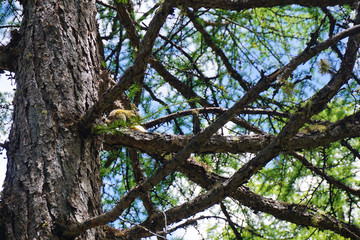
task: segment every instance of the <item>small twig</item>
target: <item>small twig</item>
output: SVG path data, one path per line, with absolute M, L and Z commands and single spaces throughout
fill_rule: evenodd
M 166 239 L 166 237 L 160 235 L 141 225 L 139 224 L 137 224 L 129 220 L 127 220 L 121 217 L 119 217 L 120 220 L 124 222 L 127 222 L 133 225 L 135 225 L 154 235 L 155 236 L 160 237 L 158 238 Z
M 7 141 L 3 142 L 5 143 L 0 143 L 0 147 L 6 150 L 7 150 L 9 146 L 9 142 Z
M 96 0 L 96 4 L 97 3 L 104 6 L 105 7 L 115 10 L 116 10 L 116 7 L 112 5 L 102 2 L 104 1 Z
M 243 239 L 241 235 L 236 228 L 235 224 L 234 223 L 231 219 L 231 217 L 226 208 L 226 207 L 223 202 L 220 202 L 220 205 L 221 209 L 225 216 L 228 222 L 236 237 L 236 239 L 241 240 Z
M 228 110 L 229 109 L 218 107 L 204 107 L 206 108 L 201 108 L 191 109 L 180 111 L 176 113 L 170 114 L 166 116 L 144 123 L 144 127 L 150 128 L 159 124 L 181 117 L 185 116 L 192 115 L 195 111 L 199 113 L 206 113 L 221 114 Z M 238 114 L 262 114 L 278 116 L 288 118 L 291 116 L 289 113 L 282 112 L 264 109 L 256 108 L 245 108 Z
M 340 141 L 341 145 L 349 149 L 354 156 L 357 157 L 360 161 L 360 155 L 359 151 L 353 148 L 349 143 L 349 142 L 343 139 L 343 140 Z
M 164 228 L 165 230 L 164 229 L 166 235 L 168 231 L 168 229 L 167 218 L 166 213 L 162 211 L 162 212 L 164 216 L 164 224 L 165 224 Z
M 329 183 L 345 191 L 353 194 L 357 196 L 360 196 L 360 189 L 354 189 L 350 187 L 331 176 L 326 173 L 320 168 L 315 166 L 310 162 L 301 154 L 294 151 L 289 152 L 289 156 L 290 155 L 301 161 L 304 165 L 305 167 L 314 172 L 318 175 L 322 177 L 324 179 Z

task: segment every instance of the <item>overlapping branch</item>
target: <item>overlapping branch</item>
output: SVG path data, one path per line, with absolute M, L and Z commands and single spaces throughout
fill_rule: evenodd
M 310 99 L 304 107 L 300 108 L 291 118 L 288 123 L 274 139 L 252 159 L 241 167 L 232 177 L 223 182 L 212 187 L 207 193 L 200 195 L 190 202 L 185 203 L 166 212 L 167 216 L 173 216 L 174 221 L 178 221 L 205 209 L 219 202 L 232 193 L 258 171 L 262 168 L 286 146 L 289 140 L 296 134 L 300 127 L 314 115 L 320 112 L 332 98 L 343 84 L 348 80 L 356 58 L 357 44 L 353 38 L 349 38 L 347 51 L 339 71 L 333 77 L 328 84 Z M 191 139 L 187 145 L 182 149 L 169 161 L 163 165 L 155 174 L 133 189 L 123 197 L 114 209 L 109 212 L 110 215 L 119 208 L 123 209 L 129 200 L 136 197 L 140 194 L 138 189 L 146 190 L 160 181 L 162 177 L 168 174 L 183 163 L 196 149 L 222 126 L 236 115 L 262 91 L 268 87 L 270 82 L 275 80 L 278 75 L 284 72 L 287 68 L 282 68 L 268 78 L 263 78 L 252 88 L 230 109 L 224 113 L 212 124 L 202 132 Z M 323 220 L 328 220 L 330 225 L 334 221 L 316 213 L 317 222 Z M 351 236 L 356 238 L 358 234 Z M 96 219 L 100 219 L 103 216 L 100 216 Z M 130 199 L 127 197 L 133 195 Z M 151 219 L 152 223 L 155 220 Z
M 195 27 L 202 35 L 206 44 L 220 57 L 224 64 L 231 77 L 238 81 L 240 85 L 244 90 L 248 90 L 249 89 L 249 85 L 233 67 L 223 51 L 223 50 L 214 43 L 210 35 L 210 34 L 207 33 L 205 29 L 200 23 L 192 11 L 186 8 L 186 12 L 188 16 L 194 25 Z
M 150 23 L 147 31 L 139 46 L 138 52 L 135 60 L 133 65 L 128 68 L 123 75 L 118 83 L 113 87 L 107 91 L 95 105 L 91 107 L 91 108 L 81 121 L 80 125 L 82 130 L 84 133 L 88 132 L 96 118 L 98 118 L 104 112 L 105 108 L 111 105 L 114 101 L 118 99 L 120 95 L 124 92 L 135 82 L 141 79 L 145 72 L 149 59 L 151 55 L 152 49 L 159 32 L 162 26 L 165 22 L 168 15 L 171 11 L 174 6 L 175 0 L 164 1 L 160 9 L 155 15 Z
M 293 151 L 291 152 L 289 152 L 289 154 L 297 159 L 302 162 L 305 167 L 314 172 L 318 175 L 325 179 L 328 183 L 333 185 L 347 192 L 357 196 L 360 196 L 360 189 L 355 189 L 350 187 L 343 183 L 339 181 L 333 177 L 329 175 L 323 170 L 318 167 L 315 166 L 304 157 L 303 155 Z
M 191 140 L 192 136 L 188 135 L 175 135 L 156 133 L 141 133 L 129 130 L 117 135 L 110 134 L 106 134 L 104 145 L 105 150 L 117 149 L 122 146 L 136 148 L 144 152 L 151 154 L 156 153 L 160 154 L 177 152 L 185 146 Z M 293 137 L 283 146 L 282 151 L 289 151 L 293 150 L 298 151 L 305 149 L 312 149 L 321 146 L 328 146 L 332 143 L 345 138 L 353 138 L 360 137 L 360 112 L 359 112 L 330 125 L 325 129 L 306 133 L 300 132 Z M 247 153 L 245 152 L 256 153 L 270 143 L 275 136 L 258 134 L 259 135 L 249 135 L 229 136 L 215 135 L 206 140 L 204 144 L 195 149 L 193 153 L 223 153 L 227 152 L 232 153 Z
M 270 0 L 266 1 L 250 0 L 191 0 L 181 1 L 181 5 L 194 8 L 194 9 L 198 9 L 202 7 L 207 8 L 215 8 L 227 10 L 236 10 L 236 11 L 253 8 L 283 6 L 296 4 L 297 5 L 316 7 L 334 6 L 336 5 L 351 4 L 357 2 L 356 0 L 321 0 L 317 1 L 307 0 Z
M 223 108 L 219 107 L 207 107 L 205 108 L 201 108 L 191 109 L 185 110 L 170 114 L 166 116 L 158 118 L 154 120 L 149 121 L 143 124 L 146 128 L 150 128 L 163 123 L 168 122 L 172 120 L 177 118 L 186 116 L 191 115 L 195 112 L 201 114 L 221 114 L 228 110 L 228 109 Z M 245 108 L 239 113 L 242 114 L 260 114 L 272 116 L 277 116 L 287 118 L 291 117 L 289 113 L 272 110 L 256 108 Z
M 299 204 L 294 204 L 278 201 L 268 198 L 263 197 L 253 192 L 245 186 L 241 186 L 234 191 L 229 196 L 243 205 L 255 210 L 270 214 L 279 219 L 284 220 L 304 226 L 310 226 L 321 229 L 333 231 L 345 237 L 356 239 L 360 236 L 360 229 L 354 225 L 345 223 L 318 210 L 310 206 Z M 178 168 L 183 173 L 192 181 L 198 184 L 205 189 L 210 190 L 214 186 L 221 184 L 228 179 L 220 176 L 212 172 L 207 171 L 205 167 L 190 158 Z M 162 229 L 164 220 L 163 218 L 163 214 L 159 213 L 140 225 L 135 226 L 123 232 L 127 237 L 127 239 L 131 239 L 131 237 L 144 237 L 149 236 L 149 232 L 144 230 L 144 227 L 153 231 L 158 231 Z M 178 216 L 182 216 L 184 220 L 186 218 L 184 208 L 189 209 L 190 206 L 184 207 L 189 203 L 185 203 L 180 207 L 176 207 L 166 212 L 168 224 L 174 223 L 180 220 Z
M 330 82 L 293 115 L 278 136 L 272 137 L 265 135 L 254 136 L 262 138 L 263 144 L 256 150 L 249 150 L 254 152 L 259 151 L 256 157 L 251 160 L 242 167 L 230 178 L 212 184 L 208 192 L 197 197 L 192 201 L 169 210 L 165 213 L 168 219 L 175 222 L 190 216 L 211 206 L 236 193 L 238 189 L 242 189 L 241 185 L 262 168 L 278 154 L 291 146 L 291 141 L 298 137 L 296 144 L 298 148 L 302 138 L 314 139 L 314 136 L 323 137 L 327 134 L 327 138 L 332 137 L 330 141 L 335 141 L 332 135 L 345 126 L 340 124 L 333 124 L 326 131 L 313 134 L 296 135 L 299 129 L 315 114 L 319 113 L 333 97 L 344 83 L 348 80 L 356 58 L 357 44 L 352 37 L 348 40 L 348 47 L 339 71 L 335 74 Z M 133 141 L 123 140 L 122 145 L 126 145 L 130 142 L 142 145 L 133 147 L 143 150 L 141 146 L 149 145 L 142 142 L 149 138 L 155 143 L 161 141 L 165 138 L 169 138 L 168 143 L 173 152 L 176 147 L 179 151 L 171 160 L 167 162 L 152 176 L 140 183 L 126 194 L 112 210 L 99 216 L 87 220 L 82 223 L 70 227 L 65 235 L 70 236 L 92 227 L 100 225 L 117 218 L 142 192 L 147 191 L 152 187 L 157 184 L 165 177 L 186 162 L 190 154 L 198 151 L 206 146 L 205 142 L 217 137 L 211 137 L 216 131 L 242 111 L 264 91 L 270 87 L 272 83 L 279 79 L 286 79 L 297 67 L 325 49 L 335 44 L 345 37 L 350 36 L 359 32 L 360 26 L 356 25 L 352 28 L 346 30 L 313 47 L 309 47 L 287 64 L 268 76 L 263 76 L 255 86 L 248 90 L 242 98 L 231 108 L 219 116 L 216 121 L 199 134 L 193 137 L 186 137 L 182 141 L 179 136 L 171 136 L 159 134 L 144 133 L 124 134 L 116 140 L 127 135 L 137 139 Z M 343 235 L 355 239 L 359 237 L 358 229 L 342 223 L 337 220 L 310 208 L 305 208 L 298 209 L 292 205 L 284 204 L 285 210 L 292 214 L 299 212 L 299 217 L 304 221 L 304 225 L 314 226 L 323 229 L 330 229 Z M 191 7 L 205 6 L 212 7 L 220 3 L 230 5 L 237 9 L 243 9 L 248 4 L 255 4 L 255 1 L 192 1 L 183 3 Z M 128 73 L 132 68 L 125 72 L 124 76 L 131 76 L 132 80 L 125 78 L 114 88 L 112 94 L 123 91 L 139 76 L 144 73 L 144 64 L 139 60 L 133 67 L 137 64 L 139 68 L 136 73 Z M 163 215 L 157 214 L 146 221 L 143 225 L 158 223 L 162 221 Z M 267 6 L 273 5 L 291 4 L 295 1 L 268 1 Z M 138 54 L 147 58 L 144 60 L 145 66 L 152 52 L 142 49 Z M 104 102 L 115 99 L 113 95 L 107 93 L 104 98 Z M 107 138 L 107 146 L 113 146 L 118 143 L 110 143 L 114 139 Z M 236 141 L 239 141 L 239 137 L 232 137 L 237 150 L 240 145 L 236 145 Z M 308 1 L 296 1 L 296 4 L 308 4 Z M 287 218 L 283 210 L 278 218 Z M 325 3 L 329 5 L 328 1 L 318 1 L 319 6 Z M 227 142 L 226 152 L 231 151 Z M 271 204 L 271 209 L 275 208 L 276 202 Z M 104 110 L 101 106 L 93 111 Z M 155 149 L 159 151 L 158 143 Z M 263 200 L 258 198 L 257 203 Z M 335 0 L 331 4 L 337 4 Z M 276 217 L 276 213 L 271 213 Z
M 175 1 L 170 0 L 164 2 L 161 6 L 159 11 L 155 15 L 150 23 L 149 27 L 139 47 L 138 54 L 133 65 L 126 70 L 119 83 L 117 84 L 103 95 L 99 102 L 92 107 L 89 112 L 85 115 L 80 124 L 82 132 L 86 133 L 90 132 L 89 130 L 96 118 L 100 116 L 107 106 L 111 105 L 118 97 L 134 83 L 142 77 L 146 69 L 151 52 L 157 36 L 168 15 L 172 9 Z M 119 204 L 112 210 L 102 215 L 87 220 L 80 224 L 76 224 L 68 227 L 63 233 L 64 236 L 75 236 L 88 229 L 105 224 L 116 219 L 122 212 L 125 209 L 137 198 L 142 191 L 139 186 L 121 199 Z M 168 175 L 162 175 L 158 174 L 156 180 L 159 181 Z M 146 185 L 146 190 L 150 187 L 151 182 Z

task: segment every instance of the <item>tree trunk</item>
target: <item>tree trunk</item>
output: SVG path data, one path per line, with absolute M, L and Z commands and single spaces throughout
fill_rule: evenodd
M 61 230 L 63 226 L 97 215 L 101 212 L 100 199 L 101 180 L 99 175 L 101 142 L 90 134 L 83 136 L 78 129 L 79 121 L 90 107 L 99 99 L 106 83 L 101 80 L 101 58 L 98 47 L 95 0 L 61 0 L 33 1 L 27 0 L 24 4 L 24 18 L 20 31 L 19 51 L 17 65 L 15 69 L 17 88 L 14 101 L 14 113 L 8 152 L 8 167 L 4 186 L 3 209 L 6 239 L 61 239 Z M 102 229 L 91 229 L 76 239 L 103 239 Z

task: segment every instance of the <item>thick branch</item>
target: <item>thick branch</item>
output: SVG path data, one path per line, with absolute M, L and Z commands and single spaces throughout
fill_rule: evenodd
M 259 83 L 252 88 L 245 94 L 241 100 L 237 102 L 234 106 L 223 114 L 212 124 L 202 132 L 197 135 L 180 151 L 176 155 L 172 160 L 160 167 L 158 171 L 139 185 L 129 191 L 125 196 L 121 198 L 118 204 L 110 211 L 96 217 L 90 218 L 81 223 L 69 226 L 64 232 L 64 236 L 75 236 L 88 229 L 105 224 L 114 220 L 138 197 L 142 191 L 146 191 L 157 184 L 169 174 L 174 171 L 177 166 L 187 159 L 190 155 L 194 151 L 222 126 L 236 115 L 242 109 L 259 95 L 259 93 L 263 91 L 269 87 L 269 83 L 265 77 L 259 81 Z M 220 194 L 218 199 L 216 201 L 222 198 L 223 194 Z
M 216 8 L 230 10 L 237 10 L 237 11 L 246 9 L 255 8 L 260 8 L 280 6 L 293 5 L 293 4 L 300 5 L 308 7 L 320 7 L 350 4 L 357 2 L 356 0 L 321 0 L 317 1 L 309 0 L 269 0 L 265 1 L 251 0 L 195 0 L 188 1 L 182 1 L 180 5 L 190 7 L 194 9 L 198 9 L 202 7 L 207 8 Z
M 344 223 L 339 220 L 309 206 L 280 202 L 269 198 L 265 198 L 252 192 L 245 187 L 237 188 L 239 189 L 230 195 L 242 204 L 256 210 L 270 214 L 279 219 L 287 221 L 304 226 L 311 226 L 323 230 L 330 230 L 345 237 L 353 239 L 360 239 L 360 229 L 355 225 Z
M 118 13 L 118 17 L 119 17 L 121 23 L 126 30 L 127 33 L 129 37 L 130 41 L 135 48 L 138 48 L 140 44 L 140 38 L 136 30 L 136 23 L 131 17 L 130 18 L 131 14 L 125 4 L 121 1 L 116 1 L 116 9 Z
M 130 148 L 128 151 L 130 156 L 131 161 L 131 165 L 133 170 L 134 177 L 137 184 L 145 180 L 146 178 L 141 165 L 138 152 L 134 149 Z M 148 192 L 144 192 L 140 194 L 140 198 L 149 216 L 155 212 L 158 211 L 156 207 L 152 201 L 151 200 L 150 194 Z
M 153 46 L 160 30 L 172 8 L 175 1 L 173 0 L 168 0 L 170 1 L 165 1 L 150 23 L 147 31 L 143 39 L 140 44 L 139 50 L 133 66 L 129 67 L 116 85 L 105 93 L 100 101 L 91 108 L 89 112 L 85 115 L 80 124 L 83 132 L 86 133 L 88 132 L 96 118 L 98 118 L 107 106 L 111 105 L 114 101 L 118 99 L 121 94 L 131 86 L 135 82 L 142 78 L 146 69 Z
M 196 213 L 195 209 L 200 211 L 205 209 L 220 201 L 235 189 L 247 180 L 275 156 L 276 156 L 283 146 L 295 135 L 297 131 L 302 125 L 306 121 L 313 115 L 323 109 L 325 105 L 335 94 L 340 87 L 346 82 L 353 67 L 356 56 L 356 44 L 354 40 L 350 38 L 345 56 L 339 72 L 335 74 L 332 80 L 309 101 L 311 102 L 298 112 L 283 129 L 277 137 L 263 150 L 253 159 L 243 166 L 232 178 L 205 194 L 198 197 L 188 204 L 173 210 L 178 212 L 178 210 L 186 212 L 190 214 Z M 282 73 L 286 70 L 286 66 L 271 74 L 269 77 L 264 77 L 241 98 L 234 106 L 224 113 L 213 123 L 202 132 L 192 138 L 188 144 L 181 150 L 167 163 L 161 166 L 156 173 L 134 188 L 127 193 L 112 210 L 99 216 L 88 219 L 81 223 L 70 226 L 64 234 L 66 236 L 74 236 L 90 228 L 97 226 L 102 225 L 114 220 L 139 196 L 142 191 L 146 191 L 157 184 L 183 162 L 199 147 L 207 140 L 220 128 L 242 110 L 265 90 L 270 86 L 270 83 L 276 80 L 278 75 Z M 165 11 L 168 14 L 172 6 L 166 5 L 170 8 Z M 140 50 L 139 55 L 144 54 L 144 50 Z M 206 200 L 207 205 L 200 205 Z M 294 64 L 300 64 L 301 59 Z M 163 5 L 162 9 L 167 8 Z M 147 57 L 150 55 L 143 55 Z M 147 50 L 151 51 L 151 48 Z
M 203 37 L 205 42 L 220 58 L 224 64 L 231 77 L 238 81 L 240 85 L 244 90 L 248 90 L 249 89 L 249 85 L 233 67 L 230 62 L 228 58 L 226 56 L 223 50 L 214 43 L 211 36 L 199 22 L 195 16 L 193 12 L 186 8 L 186 12 L 188 16 L 197 30 L 201 33 Z
M 189 142 L 192 137 L 188 135 L 184 136 L 155 133 L 141 133 L 134 131 L 124 131 L 122 134 L 114 135 L 109 134 L 105 135 L 105 141 L 104 146 L 105 150 L 117 149 L 122 146 L 132 147 L 151 154 L 157 154 L 177 152 L 185 146 Z M 312 149 L 321 146 L 327 146 L 333 142 L 346 138 L 351 138 L 360 137 L 360 111 L 339 121 L 327 127 L 325 130 L 306 133 L 299 133 L 295 136 L 283 147 L 282 151 L 289 151 L 294 150 L 298 151 L 304 149 Z M 216 135 L 210 138 L 201 146 L 194 150 L 194 153 L 243 153 L 247 152 L 256 153 L 268 145 L 275 136 L 258 135 L 224 136 Z
M 229 195 L 241 204 L 251 208 L 254 210 L 267 213 L 279 219 L 291 222 L 299 225 L 310 226 L 320 229 L 326 230 L 330 230 L 345 237 L 349 237 L 356 240 L 360 235 L 360 229 L 353 225 L 344 223 L 315 209 L 315 208 L 304 205 L 281 202 L 268 198 L 263 197 L 252 192 L 247 187 L 241 186 Z M 179 170 L 187 176 L 191 180 L 207 190 L 211 190 L 213 186 L 218 185 L 227 180 L 227 178 L 222 177 L 212 172 L 208 172 L 202 165 L 190 158 L 188 161 L 180 166 Z M 164 223 L 163 214 L 159 214 L 156 215 L 149 221 L 144 222 L 141 227 L 137 226 L 124 231 L 124 235 L 129 239 L 133 236 L 142 237 L 149 236 L 148 232 L 144 231 L 142 227 L 150 228 L 153 231 L 160 230 Z M 194 209 L 187 203 L 165 212 L 169 224 L 176 222 L 189 217 L 184 209 Z M 207 204 L 206 202 L 202 202 L 202 204 Z
M 192 89 L 188 86 L 182 82 L 175 76 L 172 75 L 165 67 L 162 63 L 153 56 L 152 56 L 150 60 L 150 63 L 151 67 L 155 69 L 163 79 L 167 82 L 178 91 L 187 99 L 191 99 L 195 100 L 200 103 L 203 107 L 211 107 L 211 104 L 204 98 L 200 96 Z
M 262 150 L 252 159 L 237 171 L 230 179 L 220 186 L 209 192 L 207 196 L 212 199 L 216 199 L 214 195 L 222 194 L 225 196 L 250 179 L 255 173 L 261 169 L 270 161 L 279 154 L 281 150 L 293 136 L 297 133 L 301 126 L 313 116 L 323 110 L 327 104 L 335 95 L 340 88 L 342 86 L 347 82 L 354 66 L 357 54 L 358 47 L 357 36 L 349 38 L 345 55 L 339 70 L 332 78 L 326 86 L 325 86 L 317 93 L 313 97 L 307 101 L 305 106 L 301 108 L 294 114 L 292 116 L 290 120 L 271 143 Z
M 195 112 L 203 114 L 221 114 L 228 110 L 229 109 L 218 107 L 205 107 L 207 108 L 202 108 L 190 109 L 181 111 L 150 121 L 143 124 L 146 128 L 150 128 L 163 123 L 168 122 L 174 119 L 185 116 L 191 115 Z M 262 109 L 258 108 L 245 108 L 239 113 L 242 114 L 261 114 L 273 116 L 278 116 L 286 118 L 290 118 L 290 114 L 285 112 L 281 112 L 273 110 Z
M 290 155 L 296 158 L 303 163 L 305 167 L 314 172 L 321 177 L 325 179 L 328 183 L 333 185 L 345 191 L 353 194 L 357 196 L 360 196 L 360 189 L 354 189 L 341 182 L 335 178 L 329 175 L 320 168 L 315 166 L 304 157 L 303 155 L 293 151 L 288 153 L 290 154 Z
M 11 41 L 5 46 L 0 46 L 0 70 L 6 70 L 14 72 L 16 67 L 18 55 L 19 55 L 19 50 L 17 46 L 19 41 L 21 37 L 17 30 L 13 30 L 12 32 L 11 30 Z
M 289 122 L 273 140 L 251 160 L 245 164 L 230 178 L 212 187 L 210 191 L 197 197 L 191 201 L 171 209 L 166 212 L 166 216 L 170 217 L 175 221 L 179 221 L 192 215 L 204 210 L 221 201 L 227 196 L 232 194 L 243 184 L 247 181 L 277 155 L 290 139 L 294 136 L 301 126 L 313 116 L 321 111 L 337 92 L 343 84 L 347 82 L 355 62 L 357 50 L 357 44 L 353 38 L 349 38 L 346 54 L 339 71 L 333 77 L 330 82 L 311 98 L 304 107 L 299 109 L 291 118 Z M 199 146 L 201 146 L 201 142 L 209 138 L 219 126 L 230 120 L 239 109 L 243 108 L 243 102 L 252 101 L 251 97 L 246 95 L 250 92 L 254 92 L 258 94 L 269 82 L 260 80 L 258 84 L 247 92 L 243 98 L 239 101 L 229 110 L 223 114 L 203 132 L 197 135 L 181 150 L 168 162 L 162 166 L 159 172 L 169 173 L 184 162 L 189 156 L 191 152 Z M 333 219 L 318 212 L 310 213 L 310 219 L 315 219 L 316 222 L 323 221 L 327 221 L 328 225 L 338 227 L 339 223 Z M 357 234 L 350 236 L 355 239 L 360 237 Z M 152 223 L 157 221 L 151 218 Z M 150 181 L 156 178 L 151 177 Z

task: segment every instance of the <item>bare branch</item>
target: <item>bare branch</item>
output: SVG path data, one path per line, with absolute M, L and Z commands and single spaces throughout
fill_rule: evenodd
M 270 144 L 242 167 L 226 182 L 217 188 L 208 193 L 209 198 L 214 194 L 225 194 L 230 192 L 244 183 L 259 170 L 275 157 L 287 143 L 297 132 L 303 124 L 316 114 L 323 110 L 328 102 L 333 98 L 342 85 L 343 85 L 348 81 L 357 57 L 358 43 L 356 42 L 357 36 L 349 38 L 345 55 L 339 70 L 332 78 L 326 86 L 325 86 L 309 100 L 307 102 L 304 107 L 300 107 L 296 113 L 291 116 L 290 120 Z
M 170 114 L 166 116 L 150 121 L 147 122 L 143 124 L 146 128 L 150 128 L 157 125 L 170 121 L 177 118 L 186 116 L 190 115 L 195 111 L 202 114 L 221 114 L 228 110 L 229 109 L 218 107 L 208 107 L 204 108 L 200 108 L 192 109 L 185 110 Z M 262 114 L 272 116 L 278 116 L 286 118 L 290 118 L 290 114 L 288 113 L 265 109 L 255 108 L 245 108 L 238 114 Z
M 341 145 L 344 146 L 350 150 L 352 154 L 360 160 L 360 155 L 359 151 L 353 148 L 349 142 L 343 139 L 342 141 L 341 139 Z
M 140 44 L 140 38 L 136 30 L 136 23 L 131 17 L 130 18 L 131 14 L 129 11 L 129 7 L 126 6 L 123 2 L 119 1 L 118 1 L 114 4 L 116 4 L 116 9 L 118 13 L 118 16 L 122 25 L 124 26 L 129 37 L 130 41 L 135 48 L 138 48 Z
M 227 196 L 235 192 L 236 190 L 281 151 L 282 147 L 286 145 L 287 141 L 294 136 L 300 127 L 313 115 L 321 111 L 330 99 L 335 95 L 338 90 L 348 79 L 351 73 L 351 70 L 355 62 L 357 50 L 357 45 L 354 39 L 350 37 L 344 60 L 339 71 L 333 77 L 330 82 L 309 100 L 305 107 L 299 109 L 293 116 L 288 123 L 266 148 L 260 151 L 255 157 L 245 164 L 230 178 L 212 187 L 210 191 L 197 197 L 191 201 L 166 211 L 166 215 L 174 221 L 179 221 L 196 213 L 204 210 L 219 202 Z M 201 133 L 196 136 L 173 158 L 161 167 L 165 171 L 171 171 L 176 167 L 184 163 L 184 157 L 188 158 L 192 149 L 194 149 L 202 144 L 197 141 L 206 139 L 207 135 L 213 134 L 212 130 L 216 129 L 224 121 L 229 120 L 232 113 L 239 110 L 234 107 L 221 115 L 220 118 Z M 316 219 L 316 222 L 322 221 L 326 222 L 327 226 L 338 229 L 340 223 L 334 219 L 319 212 L 309 213 L 311 219 Z M 344 233 L 356 240 L 360 235 L 352 232 Z M 238 102 L 234 105 L 241 105 L 240 103 L 247 100 L 245 96 Z M 262 85 L 260 80 L 257 86 L 261 89 Z M 255 87 L 248 91 L 248 93 L 252 91 Z M 152 223 L 157 220 L 151 219 Z M 160 214 L 156 216 L 160 219 Z
M 357 196 L 360 196 L 360 189 L 354 189 L 350 187 L 331 176 L 326 173 L 320 168 L 315 166 L 305 158 L 302 154 L 292 151 L 288 153 L 303 163 L 305 167 L 314 172 L 318 175 L 325 179 L 328 183 L 333 185 L 343 190 L 353 194 Z
M 205 99 L 194 92 L 194 90 L 187 86 L 176 77 L 171 74 L 159 60 L 152 56 L 150 60 L 151 67 L 155 69 L 163 78 L 168 83 L 183 95 L 186 99 L 190 99 L 194 101 L 198 102 L 204 107 L 211 107 L 212 105 Z
M 139 50 L 137 56 L 133 65 L 126 70 L 124 74 L 116 85 L 105 93 L 97 104 L 94 105 L 90 110 L 83 118 L 80 124 L 82 132 L 86 133 L 90 132 L 89 130 L 95 119 L 100 116 L 107 106 L 110 106 L 113 102 L 119 98 L 119 95 L 129 88 L 131 84 L 137 81 L 142 78 L 146 69 L 153 46 L 160 30 L 166 19 L 168 15 L 171 11 L 173 7 L 175 0 L 170 0 L 164 2 L 160 8 L 161 10 L 156 13 L 154 17 L 150 23 L 148 30 L 139 46 Z
M 335 94 L 338 90 L 348 79 L 356 58 L 356 44 L 353 38 L 349 38 L 347 51 L 339 71 L 326 86 L 315 95 L 304 108 L 300 109 L 290 120 L 277 137 L 253 159 L 236 172 L 232 178 L 217 186 L 207 193 L 198 197 L 189 203 L 168 211 L 167 216 L 172 215 L 172 212 L 186 212 L 186 214 L 192 214 L 205 209 L 220 201 L 246 181 L 281 151 L 281 149 L 296 133 L 301 126 L 313 115 L 322 110 L 327 103 Z M 207 140 L 221 127 L 239 113 L 263 91 L 269 87 L 271 82 L 275 81 L 280 73 L 287 73 L 287 67 L 297 66 L 303 61 L 310 58 L 310 56 L 326 46 L 325 42 L 312 48 L 308 48 L 304 51 L 303 56 L 291 62 L 287 65 L 279 69 L 268 77 L 264 77 L 241 98 L 234 106 L 224 113 L 212 124 L 203 131 L 191 139 L 187 145 L 181 150 L 168 162 L 159 168 L 159 170 L 153 175 L 127 193 L 112 210 L 96 217 L 91 218 L 81 223 L 70 226 L 64 233 L 64 236 L 74 236 L 90 228 L 101 225 L 114 220 L 139 196 L 142 191 L 146 191 L 157 184 L 183 162 L 200 146 Z M 133 65 L 140 67 L 134 74 L 131 67 L 124 76 L 130 76 L 135 77 L 143 74 L 146 65 L 152 46 L 141 47 L 139 51 L 139 56 Z M 125 77 L 104 97 L 105 104 L 110 99 L 114 100 L 113 94 L 121 92 L 126 89 L 133 79 L 128 79 Z M 171 9 L 170 1 L 166 1 L 160 12 L 154 18 L 150 25 L 155 24 L 163 23 Z M 161 26 L 153 26 L 157 31 L 148 30 L 149 35 L 145 35 L 143 43 L 153 43 Z M 90 112 L 99 111 L 103 105 L 99 104 Z M 337 34 L 333 39 L 341 40 Z M 338 41 L 328 43 L 328 47 Z M 184 217 L 180 214 L 175 220 Z M 360 28 L 360 26 L 355 26 L 357 32 Z M 144 59 L 138 59 L 141 55 Z M 206 205 L 202 204 L 206 201 Z
M 333 231 L 345 237 L 349 237 L 353 239 L 358 239 L 360 235 L 360 229 L 356 226 L 351 224 L 347 224 L 325 214 L 310 206 L 281 202 L 268 198 L 263 197 L 254 193 L 244 186 L 240 186 L 229 195 L 243 205 L 251 208 L 254 210 L 264 212 L 270 214 L 279 219 L 287 221 L 304 226 L 311 226 L 320 229 Z M 214 187 L 228 180 L 228 179 L 220 176 L 212 172 L 208 172 L 202 165 L 197 163 L 191 158 L 180 166 L 179 170 L 187 176 L 191 180 L 209 191 Z M 166 212 L 167 218 L 169 223 L 177 222 L 188 217 L 202 209 L 212 206 L 205 198 L 198 197 L 192 201 L 173 208 Z M 153 229 L 153 231 L 160 230 L 163 222 L 162 215 L 159 213 L 149 221 L 144 222 L 141 226 Z M 140 225 L 138 225 L 125 231 L 127 236 L 140 236 L 142 237 L 149 236 L 147 231 L 142 231 Z M 200 207 L 206 205 L 207 207 Z
M 187 1 L 181 1 L 181 5 L 194 8 L 194 9 L 198 9 L 202 7 L 207 8 L 216 8 L 230 10 L 236 10 L 236 11 L 253 8 L 283 6 L 296 4 L 297 5 L 316 7 L 334 6 L 336 5 L 351 4 L 357 2 L 356 0 L 321 0 L 317 1 L 307 0 L 270 0 L 266 1 L 248 0 L 194 0 L 190 1 L 186 0 Z
M 100 0 L 96 0 L 96 4 L 97 3 L 110 9 L 116 10 L 116 8 L 115 7 Z
M 146 178 L 142 168 L 141 165 L 138 152 L 134 149 L 130 148 L 131 149 L 128 149 L 131 161 L 131 165 L 133 170 L 135 180 L 138 184 L 145 180 Z M 148 192 L 140 193 L 140 197 L 149 216 L 153 214 L 158 211 L 158 210 L 152 201 Z
M 227 220 L 236 237 L 236 239 L 241 240 L 243 239 L 241 235 L 238 231 L 236 227 L 234 222 L 233 222 L 229 213 L 228 212 L 226 207 L 222 201 L 220 204 L 221 209 Z
M 188 9 L 186 9 L 187 14 L 197 30 L 202 34 L 207 45 L 210 46 L 213 51 L 220 57 L 229 73 L 231 77 L 238 81 L 240 85 L 244 90 L 248 90 L 249 89 L 249 85 L 241 76 L 232 66 L 229 60 L 226 56 L 222 49 L 215 44 L 212 40 L 211 36 L 207 33 L 203 26 L 201 26 L 201 25 L 195 16 L 193 12 Z
M 112 135 L 106 133 L 104 146 L 105 150 L 109 150 L 116 149 L 122 146 L 126 146 L 136 148 L 142 151 L 150 154 L 155 153 L 159 154 L 176 152 L 183 148 L 188 143 L 192 137 L 188 135 L 184 136 L 155 133 L 141 133 L 134 131 L 124 131 L 123 134 Z M 321 146 L 327 146 L 333 142 L 339 141 L 344 138 L 351 138 L 360 137 L 360 112 L 359 112 L 330 125 L 324 130 L 305 133 L 299 133 L 292 138 L 283 146 L 283 151 L 289 151 L 293 150 L 298 151 L 304 149 L 312 149 Z M 201 146 L 194 150 L 194 153 L 222 153 L 226 152 L 233 153 L 243 153 L 247 152 L 256 153 L 270 143 L 275 136 L 261 135 L 222 136 L 220 135 L 215 135 L 210 138 Z

